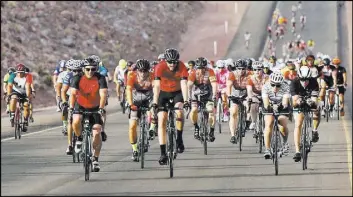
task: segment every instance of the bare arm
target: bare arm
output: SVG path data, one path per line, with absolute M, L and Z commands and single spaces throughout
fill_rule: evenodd
M 105 105 L 107 98 L 107 93 L 108 89 L 106 88 L 101 89 L 99 90 L 100 100 L 99 108 L 104 108 L 105 106 Z
M 70 108 L 74 108 L 75 100 L 76 102 L 78 90 L 74 88 L 71 88 L 71 92 L 69 100 L 69 104 Z
M 153 95 L 153 103 L 156 103 L 157 105 L 158 101 L 160 92 L 160 80 L 154 80 Z
M 187 101 L 188 99 L 188 94 L 187 81 L 188 80 L 184 79 L 180 81 L 181 85 L 181 89 L 184 101 Z
M 63 102 L 67 102 L 66 96 L 67 90 L 68 92 L 69 86 L 67 85 L 63 85 L 63 86 L 61 90 L 61 97 Z
M 227 97 L 228 96 L 232 95 L 231 94 L 232 86 L 233 86 L 233 82 L 231 80 L 227 80 L 226 85 L 227 85 L 226 90 Z
M 213 96 L 214 98 L 217 94 L 217 82 L 215 81 L 213 82 L 211 82 Z

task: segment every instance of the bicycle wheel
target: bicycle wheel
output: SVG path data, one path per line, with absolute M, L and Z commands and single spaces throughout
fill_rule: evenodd
M 73 161 L 73 163 L 76 163 L 76 157 L 78 159 L 79 158 L 76 152 L 75 151 L 74 147 L 76 146 L 76 138 L 73 130 L 72 132 L 72 136 L 71 134 L 72 138 L 72 146 L 74 150 L 73 151 L 72 157 Z
M 243 125 L 243 115 L 242 110 L 240 107 L 240 111 L 239 115 L 240 114 L 238 122 L 238 130 L 237 134 L 238 132 L 239 144 L 239 150 L 242 151 L 242 138 L 243 128 L 244 130 Z
M 173 140 L 172 128 L 169 122 L 168 126 L 168 130 L 167 128 L 168 134 L 168 156 L 169 164 L 170 174 L 170 178 L 174 177 L 173 176 L 173 157 L 174 159 L 173 152 L 174 147 Z
M 84 141 L 85 145 L 84 155 L 85 171 L 85 181 L 89 180 L 90 168 L 90 153 L 89 148 L 90 150 L 89 140 L 89 136 L 86 130 L 85 137 L 85 143 Z
M 307 149 L 306 139 L 307 135 L 306 137 L 307 128 L 306 121 L 304 118 L 304 123 L 303 123 L 304 125 L 302 127 L 302 147 L 301 151 L 302 157 L 302 169 L 305 170 L 306 168 L 307 153 L 306 149 Z
M 337 116 L 337 120 L 339 120 L 340 116 L 340 105 L 339 101 L 340 103 L 339 99 L 339 95 L 337 94 L 335 95 L 336 99 L 336 108 Z
M 221 126 L 222 120 L 223 108 L 221 100 L 221 98 L 218 99 L 218 104 L 217 111 L 218 119 L 217 117 L 218 123 L 219 133 L 221 133 Z
M 145 137 L 144 133 L 145 131 L 145 119 L 144 115 L 142 115 L 142 119 L 140 127 L 140 135 L 139 146 L 139 150 L 141 161 L 141 167 L 143 170 L 144 166 L 144 153 Z
M 275 125 L 273 131 L 274 133 L 275 131 L 275 135 L 274 150 L 274 156 L 273 154 L 274 158 L 275 170 L 275 175 L 278 175 L 279 166 L 278 165 L 278 145 L 279 131 L 277 125 Z M 275 124 L 277 124 L 276 122 Z
M 121 105 L 122 109 L 122 113 L 125 114 L 126 110 L 126 105 L 125 101 L 126 103 L 125 92 L 125 87 L 124 85 L 122 96 L 123 97 L 122 100 Z
M 17 139 L 20 132 L 19 119 L 19 112 L 18 107 L 15 112 L 14 119 L 15 134 L 15 139 Z
M 203 128 L 203 132 L 202 130 L 204 139 L 203 141 L 204 153 L 204 155 L 207 155 L 207 138 L 208 138 L 207 134 L 208 136 L 207 127 L 208 129 L 207 124 L 207 117 L 206 112 L 202 112 L 204 113 L 202 115 L 204 116 L 202 124 L 203 126 L 204 124 Z
M 18 135 L 18 139 L 21 139 L 21 135 L 24 127 L 23 114 L 21 110 L 19 110 L 19 124 Z
M 257 128 L 257 132 L 258 148 L 258 152 L 261 153 L 262 153 L 263 142 L 263 138 L 262 123 L 262 119 L 261 115 L 258 115 Z

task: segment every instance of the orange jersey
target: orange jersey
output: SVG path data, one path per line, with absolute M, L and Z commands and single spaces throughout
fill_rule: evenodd
M 252 86 L 252 90 L 254 94 L 260 95 L 262 87 L 268 79 L 268 76 L 264 76 L 264 74 L 261 79 L 258 79 L 253 75 L 248 78 L 247 85 Z
M 208 84 L 217 81 L 216 76 L 213 70 L 214 69 L 206 68 L 206 70 L 204 74 L 201 73 L 196 70 L 192 70 L 189 75 L 188 80 L 189 81 L 191 81 L 197 86 L 204 84 Z
M 137 72 L 135 71 L 133 71 L 129 73 L 127 80 L 127 86 L 129 86 L 138 91 L 152 90 L 152 83 L 154 79 L 154 75 L 153 72 L 149 72 L 147 78 L 144 80 L 139 77 Z
M 30 84 L 34 83 L 33 82 L 33 75 L 31 73 L 27 73 L 26 76 L 26 81 Z
M 294 80 L 297 76 L 297 72 L 295 71 L 294 70 L 292 74 L 290 71 L 286 71 L 283 76 L 284 76 L 284 79 L 289 80 Z
M 160 63 L 155 66 L 155 79 L 160 80 L 160 87 L 161 91 L 166 92 L 174 92 L 179 91 L 181 90 L 181 86 L 180 81 L 184 79 L 186 80 L 188 77 L 188 71 L 186 67 L 183 62 L 179 61 L 178 65 L 175 69 L 177 70 L 171 72 L 165 61 L 161 61 Z
M 247 86 L 248 79 L 250 75 L 246 74 L 244 75 L 246 76 L 239 77 L 241 76 L 237 76 L 233 73 L 235 72 L 230 72 L 228 78 L 228 80 L 232 81 L 233 83 L 234 88 L 237 89 L 246 89 L 246 84 Z

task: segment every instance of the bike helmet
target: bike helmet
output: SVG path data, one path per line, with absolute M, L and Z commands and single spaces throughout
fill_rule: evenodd
M 126 60 L 122 59 L 120 61 L 119 59 L 119 64 L 118 64 L 121 69 L 125 69 L 127 65 L 127 64 Z
M 305 60 L 306 61 L 311 61 L 309 60 L 314 61 L 315 61 L 315 56 L 313 55 L 308 55 Z
M 274 62 L 278 59 L 276 57 L 272 55 L 273 56 L 270 56 L 269 60 L 273 60 Z
M 208 64 L 206 58 L 202 57 L 200 57 L 196 59 L 195 64 L 195 68 L 198 69 L 202 69 L 206 68 Z
M 252 69 L 252 65 L 253 61 L 249 58 L 248 58 L 244 60 L 246 61 L 245 62 L 247 69 L 251 70 Z
M 25 66 L 25 73 L 29 73 L 30 71 L 30 69 L 29 68 Z
M 165 59 L 165 55 L 162 53 L 160 54 L 159 55 L 157 59 L 160 61 L 164 59 Z
M 72 64 L 71 65 L 71 69 L 74 70 L 80 70 L 81 68 L 81 60 L 74 60 Z
M 14 67 L 10 67 L 7 69 L 7 73 L 12 73 L 16 72 L 16 69 Z
M 310 68 L 306 66 L 302 66 L 302 68 L 301 66 L 298 72 L 298 77 L 301 78 L 307 79 L 312 77 L 312 73 Z
M 127 63 L 127 67 L 131 67 L 134 63 L 132 61 L 128 61 Z
M 322 62 L 323 62 L 323 64 L 327 66 L 330 65 L 330 61 L 331 62 L 329 58 L 324 58 Z
M 150 70 L 150 62 L 148 60 L 144 59 L 141 59 L 137 60 L 136 64 L 136 68 L 138 71 L 147 72 Z
M 281 84 L 284 80 L 284 79 L 282 75 L 279 71 L 276 71 L 270 74 L 270 82 L 276 84 Z
M 57 65 L 58 66 L 61 68 L 64 68 L 65 66 L 66 61 L 64 60 L 60 60 Z
M 72 69 L 72 66 L 75 61 L 74 59 L 69 59 L 71 60 L 66 61 L 65 65 L 68 69 Z
M 81 67 L 89 66 L 90 64 L 87 59 L 83 59 L 85 60 L 80 60 L 80 63 Z
M 218 60 L 216 63 L 217 68 L 224 68 L 225 66 L 225 60 Z
M 172 48 L 168 49 L 166 49 L 164 54 L 166 61 L 178 61 L 180 56 L 178 51 L 176 49 Z
M 96 55 L 92 55 L 87 58 L 91 58 L 95 63 L 96 61 L 97 66 L 101 61 L 101 59 Z
M 17 72 L 25 72 L 25 66 L 24 65 L 20 63 L 21 64 L 17 64 L 16 69 Z
M 92 56 L 89 57 L 86 59 L 88 63 L 88 65 L 87 64 L 85 61 L 86 64 L 84 66 L 92 66 L 97 67 L 99 63 L 98 61 L 97 63 L 97 59 L 94 58 L 96 57 L 90 57 Z
M 333 58 L 332 62 L 334 65 L 338 65 L 342 62 L 341 61 L 338 57 L 334 57 L 336 58 Z
M 188 60 L 188 65 L 196 66 L 194 65 L 196 64 L 194 60 L 190 60 L 189 62 Z
M 264 66 L 262 62 L 258 61 L 254 61 L 252 65 L 252 68 L 255 69 L 263 69 Z
M 237 67 L 241 68 L 244 68 L 244 70 L 247 66 L 246 62 L 242 59 L 238 59 L 235 64 L 235 68 L 239 68 Z

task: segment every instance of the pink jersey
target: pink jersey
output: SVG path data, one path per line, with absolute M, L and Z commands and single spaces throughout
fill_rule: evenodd
M 217 83 L 218 87 L 218 91 L 220 91 L 226 88 L 226 83 L 228 78 L 229 72 L 227 69 L 218 70 L 217 68 L 216 73 Z

